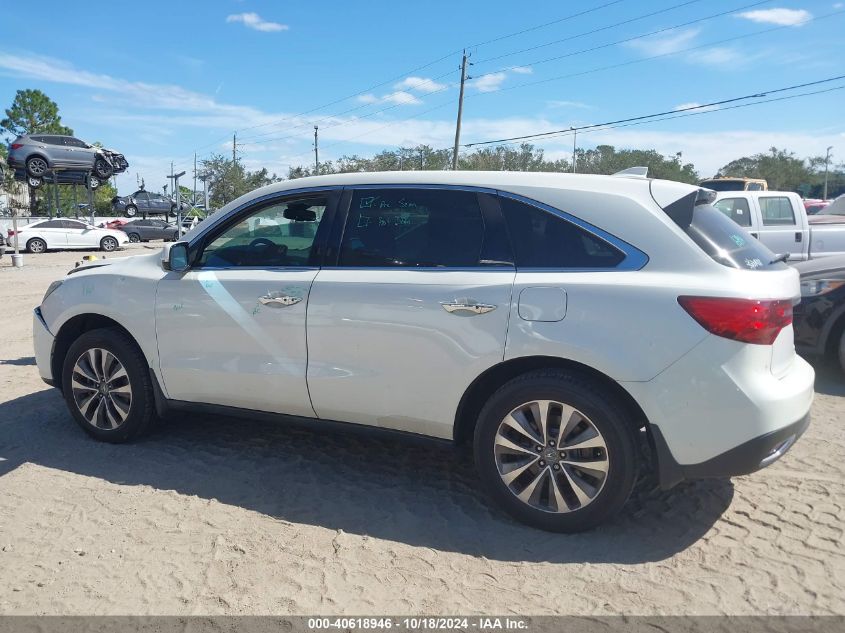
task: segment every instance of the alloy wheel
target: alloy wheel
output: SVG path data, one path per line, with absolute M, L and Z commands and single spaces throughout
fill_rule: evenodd
M 27 168 L 31 176 L 39 177 L 43 175 L 48 170 L 48 166 L 47 162 L 43 159 L 39 157 L 35 157 L 30 159 L 27 164 Z
M 599 495 L 607 479 L 609 467 L 608 450 L 604 437 L 587 415 L 565 403 L 549 400 L 537 400 L 524 403 L 511 411 L 501 422 L 497 430 L 493 447 L 496 465 L 502 481 L 511 493 L 525 504 L 542 511 L 552 513 L 565 513 L 583 509 Z
M 104 251 L 109 252 L 113 251 L 118 247 L 118 243 L 115 239 L 110 237 L 105 237 L 102 241 L 101 245 Z
M 28 246 L 28 250 L 32 253 L 43 253 L 46 249 L 46 244 L 42 240 L 38 239 L 33 239 Z
M 132 402 L 132 389 L 126 369 L 116 356 L 107 350 L 100 348 L 93 348 L 82 353 L 75 363 L 71 379 L 71 385 L 74 401 L 80 412 L 87 422 L 97 429 L 115 430 L 125 422 L 129 414 Z

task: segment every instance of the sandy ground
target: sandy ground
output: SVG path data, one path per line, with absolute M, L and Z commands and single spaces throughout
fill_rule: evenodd
M 551 535 L 518 525 L 480 500 L 470 459 L 450 449 L 336 435 L 219 417 L 189 417 L 173 421 L 151 436 L 133 445 L 113 446 L 90 440 L 72 421 L 58 392 L 40 382 L 32 355 L 31 313 L 50 281 L 61 277 L 82 254 L 54 253 L 27 257 L 24 270 L 10 269 L 7 255 L 0 264 L 0 614 L 371 614 L 375 613 L 618 614 L 845 614 L 845 545 L 842 538 L 845 497 L 845 379 L 832 367 L 820 367 L 811 429 L 792 451 L 770 469 L 731 481 L 698 482 L 660 493 L 648 479 L 641 484 L 620 518 L 598 530 L 577 536 Z

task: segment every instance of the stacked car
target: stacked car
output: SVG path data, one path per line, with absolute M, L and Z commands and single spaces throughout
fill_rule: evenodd
M 21 135 L 10 144 L 7 163 L 15 172 L 16 179 L 27 182 L 33 188 L 40 187 L 45 180 L 59 184 L 83 184 L 93 189 L 113 175 L 124 172 L 128 167 L 128 162 L 121 153 L 92 145 L 72 136 L 49 134 Z

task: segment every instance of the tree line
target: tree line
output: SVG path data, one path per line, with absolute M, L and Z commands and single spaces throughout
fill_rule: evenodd
M 772 147 L 769 151 L 732 160 L 719 169 L 719 175 L 763 178 L 768 181 L 770 189 L 795 191 L 806 197 L 821 197 L 824 184 L 825 157 L 821 156 L 801 158 L 791 151 Z M 354 154 L 319 163 L 319 168 L 302 165 L 288 168 L 286 179 L 294 179 L 315 175 L 396 170 L 446 170 L 451 168 L 452 149 L 434 149 L 429 144 L 380 151 L 371 157 Z M 654 149 L 618 149 L 610 145 L 600 145 L 591 149 L 577 149 L 575 157 L 575 172 L 590 174 L 610 174 L 635 166 L 647 166 L 651 177 L 696 184 L 701 178 L 693 163 L 684 161 L 681 152 L 667 157 Z M 479 148 L 459 155 L 458 166 L 460 170 L 499 170 L 553 172 L 572 172 L 571 158 L 547 159 L 543 149 L 528 143 Z M 57 104 L 40 90 L 19 90 L 0 123 L 0 133 L 7 142 L 22 134 L 47 133 L 73 135 L 73 130 L 62 123 Z M 248 170 L 241 160 L 216 154 L 200 162 L 208 180 L 209 208 L 217 208 L 256 188 L 285 179 L 265 169 Z M 845 192 L 845 164 L 828 164 L 828 197 L 834 197 Z M 95 191 L 95 211 L 101 215 L 111 214 L 111 198 L 117 193 L 110 184 L 104 183 Z M 30 192 L 30 207 L 37 209 L 52 192 L 46 185 L 42 190 Z M 72 206 L 73 193 L 69 187 L 58 187 L 63 209 Z M 9 169 L 4 169 L 2 188 L 9 190 L 14 181 Z M 0 142 L 0 158 L 5 164 L 6 146 Z

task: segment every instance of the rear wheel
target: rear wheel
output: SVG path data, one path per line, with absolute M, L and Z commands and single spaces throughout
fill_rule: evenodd
M 101 239 L 100 246 L 101 250 L 107 252 L 111 252 L 117 249 L 119 245 L 117 239 L 111 236 L 107 236 Z
M 100 440 L 117 443 L 130 440 L 146 432 L 155 420 L 152 384 L 148 368 L 143 355 L 134 342 L 122 331 L 110 327 L 87 332 L 80 336 L 71 346 L 64 361 L 62 376 L 63 394 L 67 405 L 76 421 L 87 433 Z
M 134 217 L 137 213 L 137 207 L 134 205 L 127 205 L 125 208 L 125 213 L 127 217 Z
M 42 186 L 43 182 L 43 178 L 37 177 L 27 176 L 27 183 L 31 188 L 36 189 Z
M 27 175 L 36 178 L 43 178 L 43 177 L 49 169 L 47 161 L 43 158 L 39 156 L 32 156 L 26 160 L 25 164 Z
M 89 189 L 94 190 L 99 187 L 101 183 L 100 179 L 93 175 L 90 175 L 87 180 Z
M 128 236 L 130 242 L 133 243 L 137 243 L 141 242 L 141 239 L 139 234 L 135 233 L 129 233 Z
M 29 252 L 35 254 L 44 253 L 47 249 L 46 243 L 43 239 L 39 238 L 31 238 L 27 243 L 26 247 Z
M 558 370 L 542 370 L 523 375 L 508 382 L 493 395 L 481 412 L 475 431 L 474 446 L 476 464 L 482 481 L 491 497 L 506 511 L 520 521 L 541 529 L 559 532 L 575 532 L 589 529 L 608 519 L 620 510 L 628 498 L 634 485 L 638 468 L 634 430 L 623 408 L 596 383 L 580 375 Z

